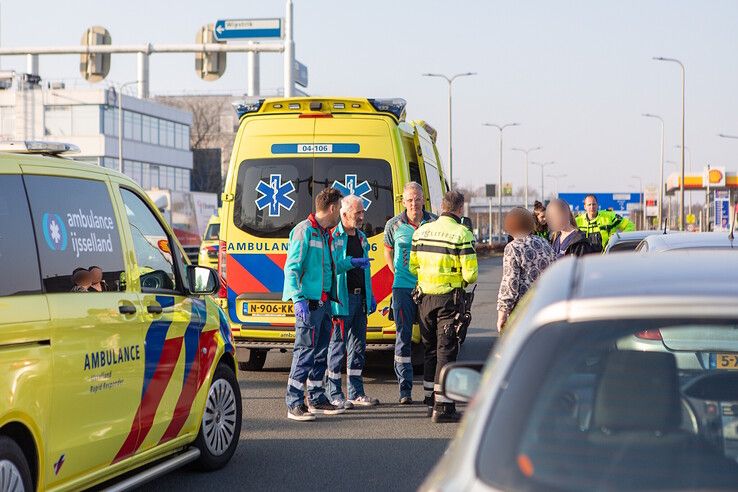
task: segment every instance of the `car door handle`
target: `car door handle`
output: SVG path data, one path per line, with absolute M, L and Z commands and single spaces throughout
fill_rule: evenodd
M 148 313 L 153 314 L 160 314 L 163 312 L 163 308 L 159 305 L 148 305 L 147 308 Z
M 131 315 L 136 313 L 136 308 L 134 305 L 128 304 L 124 304 L 119 306 L 119 312 L 122 314 L 127 315 Z

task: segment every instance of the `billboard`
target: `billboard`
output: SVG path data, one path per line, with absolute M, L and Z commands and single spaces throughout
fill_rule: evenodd
M 641 202 L 641 193 L 634 193 L 627 192 L 623 193 L 592 193 L 597 199 L 601 210 L 611 210 L 620 215 L 625 217 L 629 216 L 630 209 L 634 208 L 639 209 Z M 591 193 L 560 193 L 559 198 L 568 202 L 575 214 L 584 212 L 584 199 Z

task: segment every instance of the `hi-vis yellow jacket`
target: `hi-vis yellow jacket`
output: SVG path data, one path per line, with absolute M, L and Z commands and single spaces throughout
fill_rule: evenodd
M 450 214 L 444 214 L 435 221 L 422 225 L 413 235 L 409 267 L 410 271 L 418 277 L 418 285 L 424 294 L 443 294 L 448 293 L 457 288 L 462 288 L 477 281 L 478 265 L 474 245 L 474 239 L 471 231 Z

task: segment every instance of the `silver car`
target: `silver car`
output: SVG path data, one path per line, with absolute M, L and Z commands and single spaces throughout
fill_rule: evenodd
M 649 235 L 637 246 L 636 251 L 643 252 L 661 252 L 690 249 L 707 249 L 711 250 L 722 249 L 738 250 L 738 241 L 727 233 L 719 232 L 691 233 L 684 232 L 678 233 Z
M 621 232 L 617 232 L 610 237 L 604 253 L 607 254 L 618 252 L 630 252 L 634 251 L 644 238 L 654 235 L 663 235 L 668 233 L 668 231 L 662 230 L 638 230 L 640 231 Z
M 564 259 L 548 269 L 516 308 L 504 333 L 480 375 L 472 363 L 448 365 L 442 375 L 443 392 L 458 403 L 471 400 L 455 440 L 421 488 L 428 491 L 493 490 L 735 490 L 738 486 L 738 351 L 738 256 L 728 252 L 690 252 L 656 255 L 615 255 Z M 708 363 L 697 368 L 686 365 L 672 351 L 651 351 L 622 347 L 622 343 L 637 335 L 653 334 L 658 331 L 679 351 L 680 334 L 690 334 L 688 352 L 699 351 Z

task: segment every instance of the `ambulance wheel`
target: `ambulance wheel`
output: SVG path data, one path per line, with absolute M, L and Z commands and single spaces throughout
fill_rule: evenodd
M 0 436 L 0 491 L 10 491 L 29 492 L 33 491 L 31 473 L 27 461 L 21 449 L 15 441 L 5 436 Z
M 413 366 L 413 373 L 421 376 L 424 372 L 424 345 L 421 343 L 416 343 L 412 342 L 411 362 Z
M 258 371 L 262 370 L 265 364 L 266 359 L 268 350 L 256 349 L 249 349 L 249 357 L 248 361 L 244 362 L 239 362 L 238 366 L 240 370 L 245 371 Z
M 198 469 L 205 471 L 211 471 L 219 469 L 226 465 L 235 452 L 239 442 L 242 419 L 242 403 L 239 385 L 235 373 L 226 365 L 221 363 L 217 366 L 208 392 L 203 415 L 199 432 L 194 444 L 201 452 L 200 456 L 194 465 Z

